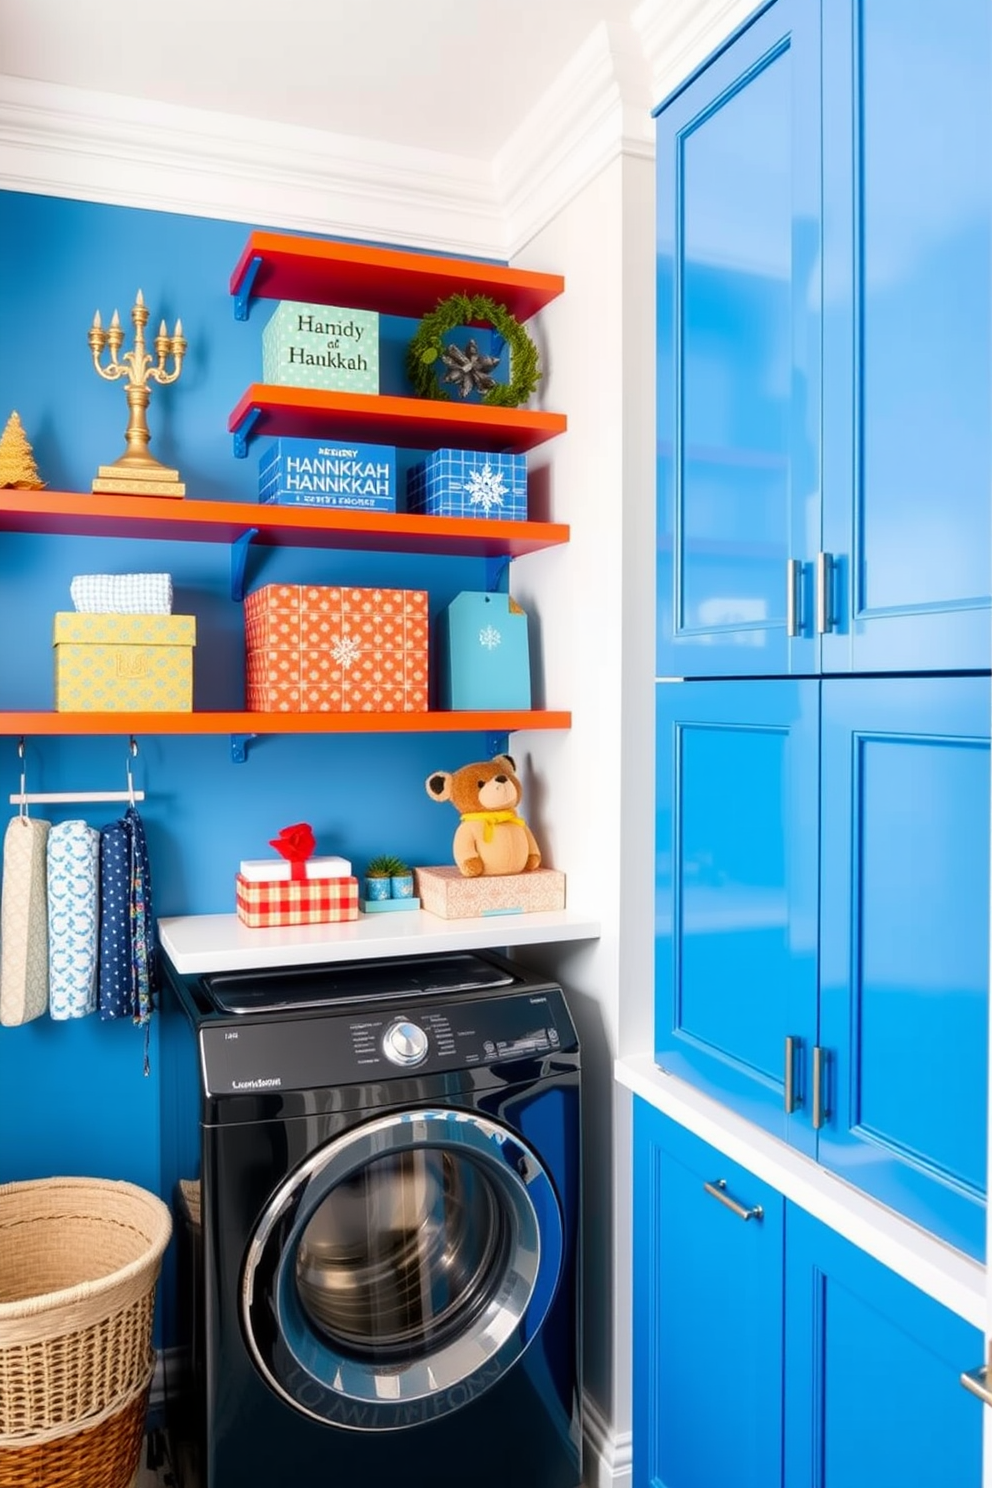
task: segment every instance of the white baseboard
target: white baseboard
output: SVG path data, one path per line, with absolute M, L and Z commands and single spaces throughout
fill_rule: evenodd
M 585 1461 L 584 1488 L 632 1488 L 632 1436 L 630 1432 L 616 1433 L 595 1401 L 587 1393 L 583 1399 Z

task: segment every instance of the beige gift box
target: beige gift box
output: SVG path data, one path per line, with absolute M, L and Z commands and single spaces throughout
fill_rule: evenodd
M 424 910 L 446 919 L 463 918 L 523 912 L 551 911 L 563 909 L 565 905 L 565 873 L 544 867 L 522 874 L 464 877 L 456 866 L 415 867 L 415 891 Z

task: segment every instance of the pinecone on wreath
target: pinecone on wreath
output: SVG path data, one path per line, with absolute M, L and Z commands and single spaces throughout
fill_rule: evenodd
M 23 428 L 18 414 L 15 410 L 10 416 L 0 438 L 0 487 L 24 489 L 42 489 L 45 483 L 40 479 L 32 449 Z

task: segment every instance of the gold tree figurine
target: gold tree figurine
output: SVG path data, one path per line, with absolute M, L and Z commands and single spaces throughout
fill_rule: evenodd
M 43 488 L 45 483 L 40 480 L 31 445 L 27 438 L 18 414 L 15 410 L 10 416 L 0 438 L 0 487 L 37 490 Z
M 182 334 L 182 322 L 177 319 L 174 333 L 169 335 L 164 319 L 154 340 L 157 362 L 146 350 L 143 332 L 150 316 L 139 288 L 131 314 L 134 330 L 134 348 L 118 356 L 125 336 L 116 308 L 108 328 L 103 328 L 99 310 L 87 335 L 95 370 L 104 380 L 113 381 L 126 377 L 125 392 L 129 411 L 125 453 L 111 465 L 100 466 L 91 487 L 94 493 L 138 494 L 181 497 L 185 495 L 185 486 L 179 479 L 179 470 L 165 466 L 148 452 L 150 437 L 146 413 L 150 400 L 149 381 L 168 386 L 180 376 L 187 343 Z M 102 361 L 103 352 L 108 349 L 109 361 Z M 167 361 L 172 357 L 172 369 L 167 371 Z

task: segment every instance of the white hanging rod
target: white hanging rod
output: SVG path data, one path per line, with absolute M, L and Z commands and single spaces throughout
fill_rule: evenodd
M 18 752 L 21 763 L 20 790 L 9 797 L 10 804 L 19 806 L 23 812 L 29 804 L 59 804 L 76 803 L 127 802 L 132 805 L 145 799 L 145 791 L 133 789 L 132 760 L 138 753 L 138 745 L 133 736 L 129 738 L 126 762 L 127 789 L 112 791 L 47 792 L 26 792 L 26 774 L 24 766 L 25 748 L 24 738 L 19 739 Z
M 145 800 L 145 792 L 141 790 L 122 790 L 116 791 L 44 792 L 12 793 L 9 798 L 10 805 L 82 803 L 140 801 Z

